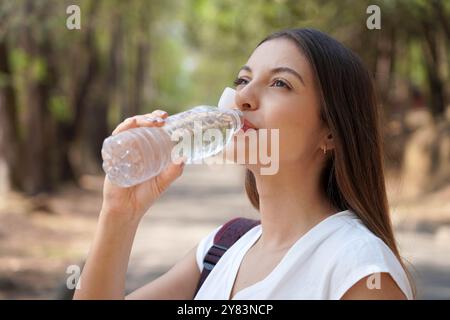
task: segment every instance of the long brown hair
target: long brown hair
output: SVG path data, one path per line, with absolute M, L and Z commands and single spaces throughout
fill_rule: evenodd
M 350 209 L 359 217 L 369 230 L 382 240 L 393 252 L 401 263 L 409 278 L 412 286 L 411 277 L 400 256 L 393 233 L 385 186 L 383 162 L 383 150 L 381 133 L 379 108 L 372 79 L 369 72 L 358 56 L 330 36 L 313 29 L 287 29 L 270 35 L 258 44 L 258 46 L 267 41 L 278 38 L 285 38 L 294 42 L 308 61 L 313 71 L 319 94 L 321 119 L 328 127 L 333 137 L 334 148 L 329 155 L 321 175 L 322 188 L 332 205 L 342 211 Z M 252 205 L 259 210 L 259 197 L 253 173 L 247 169 L 245 179 L 245 190 Z

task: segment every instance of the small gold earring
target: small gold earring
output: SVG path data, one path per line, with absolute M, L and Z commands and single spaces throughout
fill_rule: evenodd
M 324 155 L 326 154 L 327 150 L 327 148 L 325 144 L 323 151 Z

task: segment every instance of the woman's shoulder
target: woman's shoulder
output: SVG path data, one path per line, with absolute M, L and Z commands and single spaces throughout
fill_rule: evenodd
M 332 249 L 335 263 L 343 263 L 355 269 L 359 263 L 365 265 L 372 263 L 374 265 L 390 265 L 401 266 L 393 251 L 389 248 L 385 242 L 368 229 L 360 219 L 352 212 L 342 218 L 342 222 L 339 227 L 330 236 L 329 242 Z
M 334 292 L 339 296 L 359 280 L 370 275 L 378 275 L 382 273 L 389 273 L 405 294 L 410 297 L 411 293 L 407 276 L 400 262 L 397 257 L 387 244 L 368 229 L 358 217 L 354 213 L 345 217 L 343 225 L 330 237 L 333 248 L 333 253 L 329 258 L 328 270 L 335 285 Z
M 337 249 L 352 246 L 370 246 L 378 250 L 385 249 L 384 242 L 365 226 L 364 224 L 354 212 L 347 210 L 344 215 L 340 215 L 340 223 L 338 227 L 332 232 L 331 237 L 332 241 L 337 245 Z

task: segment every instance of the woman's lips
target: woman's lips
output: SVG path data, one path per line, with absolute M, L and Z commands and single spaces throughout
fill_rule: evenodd
M 251 122 L 246 119 L 244 119 L 244 123 L 242 129 L 245 133 L 248 129 L 252 129 L 257 130 L 256 126 L 251 123 Z

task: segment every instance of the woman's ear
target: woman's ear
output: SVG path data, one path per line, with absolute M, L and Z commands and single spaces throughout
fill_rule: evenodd
M 333 134 L 332 136 L 331 132 L 327 131 L 326 135 L 324 137 L 320 146 L 320 147 L 326 154 L 326 150 L 327 151 L 333 150 L 335 146 L 334 143 Z
M 333 150 L 335 146 L 333 136 L 331 133 L 329 133 L 326 138 L 327 147 L 329 150 Z

